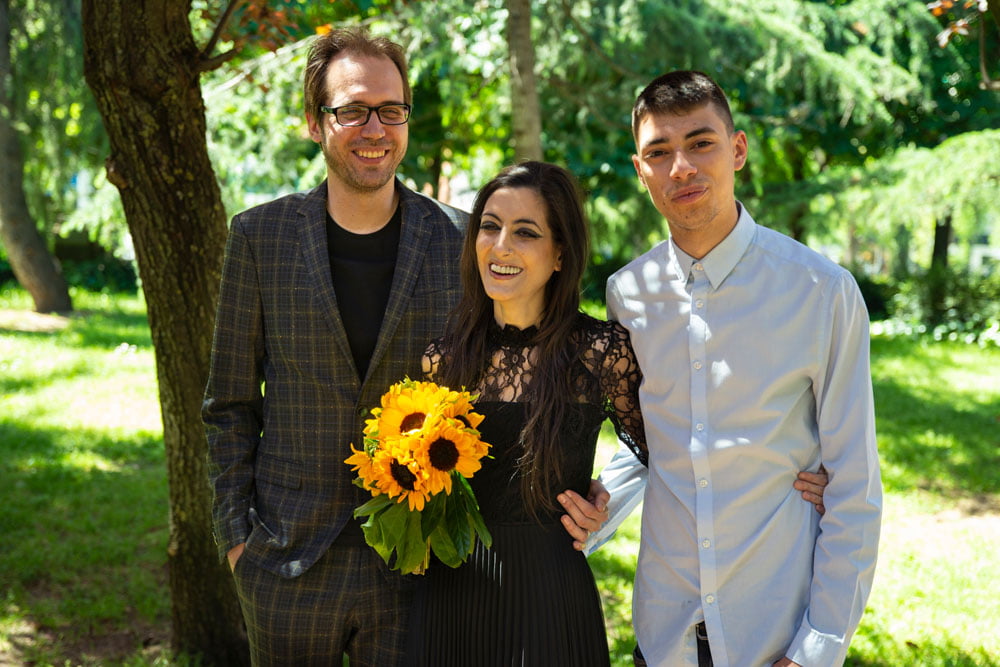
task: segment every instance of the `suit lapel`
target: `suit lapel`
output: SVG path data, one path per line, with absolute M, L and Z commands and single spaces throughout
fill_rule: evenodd
M 322 311 L 333 333 L 333 337 L 347 362 L 353 367 L 353 357 L 339 309 L 333 284 L 330 264 L 326 224 L 327 213 L 326 208 L 327 185 L 325 180 L 321 185 L 309 192 L 300 208 L 299 233 L 303 257 Z
M 421 270 L 431 234 L 425 220 L 429 210 L 420 197 L 408 190 L 397 181 L 397 190 L 400 196 L 402 223 L 397 259 L 389 299 L 383 319 L 375 349 L 369 364 L 369 375 L 372 373 L 385 353 L 412 296 L 416 282 Z

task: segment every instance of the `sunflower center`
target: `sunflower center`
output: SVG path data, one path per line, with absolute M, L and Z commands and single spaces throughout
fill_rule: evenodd
M 422 428 L 426 415 L 421 412 L 414 412 L 405 416 L 402 421 L 400 427 L 400 432 L 405 433 Z
M 454 442 L 445 438 L 439 438 L 429 445 L 428 453 L 431 464 L 435 469 L 447 472 L 454 469 L 459 459 L 459 452 Z
M 413 491 L 415 487 L 414 485 L 417 478 L 406 466 L 401 464 L 397 461 L 393 461 L 390 466 L 391 474 L 394 480 L 404 489 L 408 491 Z

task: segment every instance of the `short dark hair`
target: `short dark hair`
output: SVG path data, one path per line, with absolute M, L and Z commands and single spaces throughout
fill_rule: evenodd
M 680 70 L 661 75 L 648 84 L 638 97 L 633 108 L 632 117 L 632 129 L 634 139 L 638 140 L 638 127 L 643 118 L 651 114 L 684 114 L 706 105 L 713 105 L 724 121 L 729 132 L 735 132 L 735 127 L 727 98 L 716 82 L 707 75 L 699 71 Z
M 407 105 L 412 103 L 412 94 L 408 79 L 408 71 L 405 53 L 401 46 L 384 37 L 373 36 L 364 28 L 348 28 L 331 31 L 315 38 L 310 46 L 304 76 L 304 98 L 305 109 L 315 117 L 320 117 L 320 106 L 327 103 L 326 77 L 330 61 L 339 54 L 345 52 L 364 56 L 389 58 L 395 65 L 402 79 L 404 101 Z

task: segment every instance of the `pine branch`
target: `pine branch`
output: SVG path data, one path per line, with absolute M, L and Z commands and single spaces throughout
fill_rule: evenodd
M 624 68 L 607 55 L 601 47 L 590 35 L 586 28 L 572 13 L 572 9 L 568 0 L 562 0 L 561 5 L 566 15 L 582 37 L 591 50 L 613 70 L 623 77 L 638 80 L 642 79 L 642 75 L 638 73 L 630 71 Z

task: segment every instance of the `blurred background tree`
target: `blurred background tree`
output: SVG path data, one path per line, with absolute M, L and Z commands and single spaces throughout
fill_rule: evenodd
M 93 104 L 82 80 L 81 46 L 82 40 L 78 2 L 27 0 L 11 7 L 9 0 L 0 0 L 0 186 L 0 235 L 12 272 L 31 295 L 38 312 L 73 310 L 67 283 L 51 251 L 53 233 L 76 204 L 75 176 L 83 164 L 93 167 L 101 152 L 101 131 L 85 131 L 80 122 L 86 104 Z

